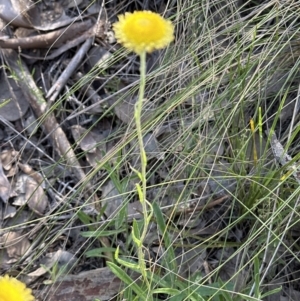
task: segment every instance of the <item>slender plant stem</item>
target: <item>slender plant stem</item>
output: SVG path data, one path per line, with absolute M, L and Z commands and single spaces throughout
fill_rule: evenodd
M 146 52 L 140 53 L 140 78 L 139 97 L 135 107 L 135 120 L 139 147 L 141 160 L 141 171 L 139 172 L 137 171 L 141 181 L 141 185 L 137 183 L 137 189 L 142 208 L 144 220 L 144 224 L 141 236 L 140 235 L 138 246 L 138 259 L 141 272 L 143 276 L 145 282 L 150 292 L 151 287 L 147 277 L 146 267 L 143 250 L 143 242 L 146 236 L 150 220 L 152 216 L 152 207 L 150 203 L 146 199 L 147 182 L 146 176 L 147 158 L 144 146 L 142 128 L 141 121 L 142 115 L 142 111 L 144 96 L 146 80 Z M 152 300 L 151 293 L 148 297 L 148 300 Z M 149 212 L 147 211 L 149 206 Z
M 146 80 L 146 54 L 144 51 L 140 56 L 140 78 L 139 97 L 135 107 L 135 118 L 138 140 L 139 147 L 141 159 L 141 176 L 142 198 L 141 202 L 143 206 L 143 213 L 147 215 L 146 192 L 146 175 L 147 159 L 143 141 L 142 128 L 141 122 L 142 110 L 144 96 Z

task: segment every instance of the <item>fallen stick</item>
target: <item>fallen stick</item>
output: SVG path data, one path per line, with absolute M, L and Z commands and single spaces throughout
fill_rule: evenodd
M 48 33 L 34 36 L 18 38 L 5 38 L 7 37 L 2 35 L 0 39 L 0 47 L 4 49 L 28 49 L 47 48 L 52 47 L 56 48 L 64 45 L 67 41 L 72 40 L 80 35 L 93 26 L 91 19 L 83 22 L 78 22 L 70 25 L 66 28 L 61 29 Z
M 71 60 L 67 67 L 62 73 L 57 80 L 52 86 L 48 92 L 46 96 L 47 100 L 48 98 L 51 105 L 56 99 L 60 92 L 66 84 L 69 79 L 75 71 L 82 60 L 87 53 L 87 52 L 92 44 L 93 40 L 91 37 L 85 41 L 81 46 L 80 48 Z

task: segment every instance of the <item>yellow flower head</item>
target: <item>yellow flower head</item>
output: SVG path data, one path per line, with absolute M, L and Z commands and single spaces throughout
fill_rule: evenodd
M 117 41 L 122 44 L 128 49 L 137 53 L 138 54 L 145 52 L 151 52 L 157 49 L 161 49 L 167 46 L 174 38 L 174 28 L 171 22 L 165 19 L 158 14 L 150 11 L 136 11 L 132 13 L 125 13 L 125 15 L 118 15 L 119 21 L 114 24 L 113 27 Z
M 26 288 L 26 285 L 18 280 L 14 278 L 12 278 L 7 275 L 3 276 L 5 277 L 0 277 L 0 301 L 34 301 L 34 298 L 32 294 L 30 289 Z

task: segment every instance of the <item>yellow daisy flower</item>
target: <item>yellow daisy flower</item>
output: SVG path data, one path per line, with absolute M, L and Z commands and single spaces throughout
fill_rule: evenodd
M 33 296 L 30 289 L 26 288 L 26 285 L 18 280 L 14 278 L 12 278 L 7 275 L 0 277 L 0 301 L 34 301 L 35 298 Z
M 174 27 L 170 21 L 165 19 L 158 14 L 150 11 L 136 11 L 132 13 L 125 13 L 125 15 L 118 15 L 119 21 L 113 24 L 113 27 L 117 41 L 122 44 L 128 49 L 138 54 L 145 52 L 151 52 L 157 49 L 161 49 L 167 46 L 174 38 Z

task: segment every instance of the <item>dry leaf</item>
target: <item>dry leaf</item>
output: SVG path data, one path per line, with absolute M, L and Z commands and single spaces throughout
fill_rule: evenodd
M 86 151 L 90 153 L 95 153 L 95 148 L 97 144 L 97 143 L 92 134 L 92 132 L 86 129 L 79 125 L 75 125 L 71 127 L 72 134 L 74 139 L 83 151 Z
M 104 140 L 106 136 L 103 134 L 99 134 L 94 131 L 91 130 L 89 131 L 79 125 L 76 125 L 71 127 L 73 137 L 82 150 L 86 152 L 86 156 L 87 160 L 91 165 L 95 167 L 97 164 L 97 162 L 101 161 L 102 157 L 103 157 L 103 153 L 106 153 L 106 144 Z
M 17 159 L 19 153 L 13 149 L 9 149 L 7 150 L 3 150 L 0 155 L 4 170 L 8 171 L 12 166 L 12 162 L 13 164 L 16 160 L 16 157 Z
M 26 223 L 32 219 L 32 213 L 27 210 L 22 209 L 21 212 L 19 212 L 14 216 L 7 219 L 5 224 L 6 228 L 13 227 L 17 225 L 22 225 Z
M 3 217 L 4 220 L 9 218 L 13 218 L 16 214 L 16 212 L 17 212 L 15 207 L 8 204 L 5 207 Z
M 124 100 L 124 99 L 115 104 L 114 108 L 114 112 L 119 119 L 126 124 L 132 123 L 133 121 L 134 115 L 134 111 L 135 103 L 137 102 L 137 98 L 131 97 L 128 99 Z
M 15 190 L 17 194 L 25 194 L 26 188 L 25 189 L 25 184 L 27 180 L 27 178 L 30 176 L 23 174 L 17 176 L 17 179 L 15 183 Z
M 21 194 L 17 195 L 14 199 L 12 204 L 15 206 L 21 207 L 22 206 L 26 205 L 27 201 L 26 196 L 25 198 L 25 194 Z
M 109 217 L 111 217 L 119 211 L 123 201 L 123 200 L 118 191 L 111 180 L 108 180 L 102 188 L 102 197 L 103 205 L 106 206 L 105 209 L 105 214 Z
M 98 163 L 99 162 L 100 162 L 103 156 L 103 152 L 97 148 L 96 149 L 95 153 L 87 153 L 86 156 L 87 160 L 92 167 L 96 167 Z
M 5 101 L 9 100 L 9 102 L 0 107 L 0 116 L 5 119 L 9 121 L 15 121 L 21 118 L 26 112 L 29 106 L 29 105 L 21 90 L 12 78 L 7 78 L 7 80 L 0 80 L 0 88 L 1 94 L 0 103 L 4 103 Z
M 30 209 L 39 215 L 43 215 L 47 207 L 48 203 L 48 199 L 41 185 L 36 182 L 33 178 L 27 175 L 23 174 L 18 176 L 15 185 L 15 190 L 18 195 L 14 200 L 13 204 L 17 206 L 22 206 L 27 204 Z
M 100 46 L 95 46 L 91 48 L 89 52 L 87 63 L 88 64 L 90 69 L 94 68 L 95 67 L 100 68 L 98 69 L 102 71 L 106 69 L 110 66 L 109 64 L 109 60 L 112 56 L 112 54 Z
M 48 203 L 48 199 L 43 189 L 40 184 L 38 184 L 35 180 L 30 177 L 28 177 L 25 184 L 25 195 L 29 208 L 37 214 L 41 216 L 45 211 L 47 207 Z
M 25 27 L 31 27 L 29 22 L 24 17 L 22 13 L 24 9 L 19 5 L 24 1 L 6 0 L 0 0 L 0 17 L 11 25 Z
M 59 250 L 56 252 L 52 253 L 48 253 L 45 258 L 41 261 L 42 266 L 34 271 L 28 274 L 27 276 L 32 277 L 38 277 L 43 275 L 53 268 L 52 267 L 56 264 L 58 268 L 62 269 L 63 268 L 65 273 L 67 273 L 73 266 L 76 263 L 77 259 L 72 253 L 65 251 Z
M 10 183 L 7 178 L 3 171 L 3 169 L 1 163 L 0 161 L 0 196 L 3 202 L 6 204 L 10 196 L 11 192 L 11 187 Z
M 38 30 L 42 30 L 44 31 L 51 30 L 63 27 L 68 25 L 78 20 L 78 17 L 71 18 L 66 15 L 65 11 L 70 5 L 72 1 L 74 5 L 74 0 L 70 1 L 47 1 L 45 6 L 45 1 L 39 1 L 34 3 L 30 0 L 0 0 L 0 17 L 8 23 L 14 26 L 19 27 L 34 28 Z
M 5 271 L 11 268 L 12 261 L 8 256 L 7 251 L 4 249 L 2 249 L 0 248 L 1 267 L 1 270 L 4 271 Z
M 18 258 L 23 256 L 29 248 L 30 247 L 30 243 L 26 236 L 19 234 L 21 233 L 15 232 L 8 232 L 10 233 L 5 233 L 1 238 L 1 239 L 0 243 L 3 244 L 4 248 L 6 249 L 9 257 L 12 258 Z

